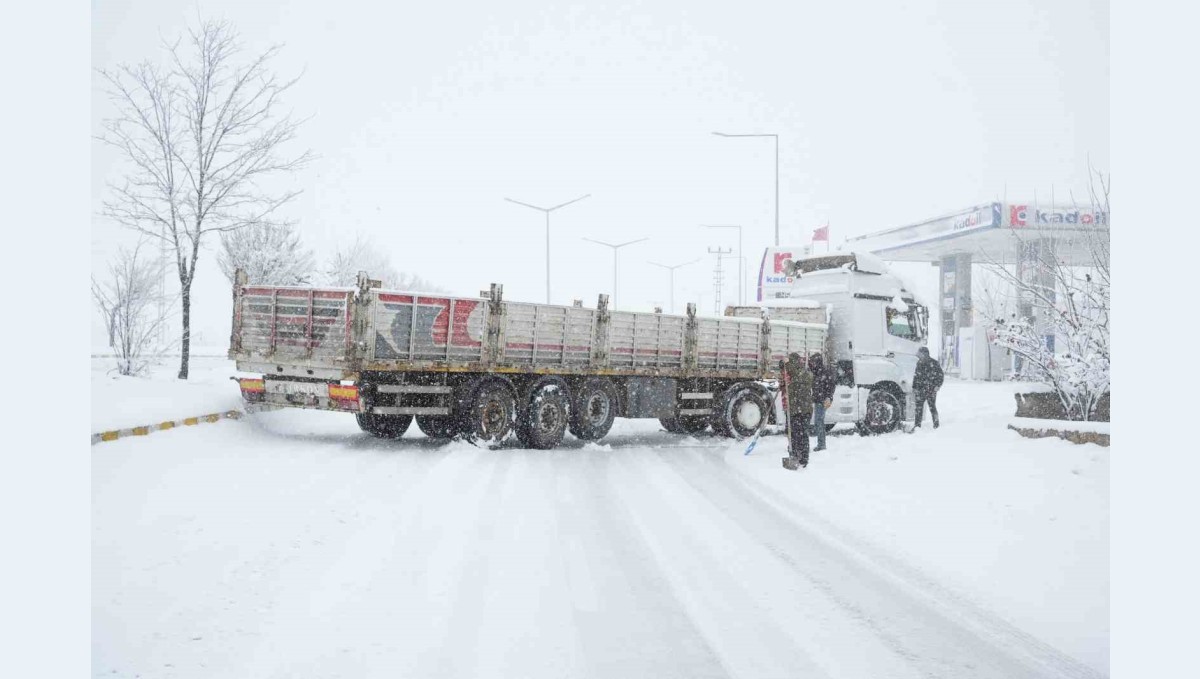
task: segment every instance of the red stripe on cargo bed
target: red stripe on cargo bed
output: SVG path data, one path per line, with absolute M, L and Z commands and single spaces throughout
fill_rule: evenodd
M 405 303 L 412 303 L 414 298 L 410 295 L 404 295 L 386 294 L 380 293 L 377 298 L 382 302 Z

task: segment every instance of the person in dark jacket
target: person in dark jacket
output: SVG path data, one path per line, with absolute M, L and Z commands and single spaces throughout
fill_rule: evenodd
M 943 383 L 944 374 L 938 362 L 932 359 L 927 348 L 921 347 L 918 351 L 919 357 L 915 372 L 913 383 L 913 388 L 916 405 L 915 426 L 920 428 L 925 404 L 927 401 L 935 430 L 939 426 L 939 418 L 936 403 L 936 395 Z
M 836 384 L 835 376 L 832 370 L 823 363 L 823 359 L 820 353 L 813 353 L 808 359 L 808 367 L 813 376 L 813 419 L 812 426 L 815 430 L 817 438 L 817 445 L 813 450 L 818 452 L 826 449 L 826 433 L 825 416 L 827 409 L 831 406 Z
M 790 438 L 789 443 L 789 457 L 784 459 L 784 466 L 790 469 L 807 466 L 809 453 L 808 425 L 812 417 L 813 391 L 813 378 L 805 364 L 805 360 L 797 353 L 791 353 L 783 364 L 782 369 L 786 387 L 785 395 L 787 400 L 785 411 Z

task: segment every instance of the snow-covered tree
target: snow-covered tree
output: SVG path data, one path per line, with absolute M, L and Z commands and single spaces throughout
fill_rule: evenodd
M 136 375 L 143 372 L 155 356 L 155 338 L 170 319 L 161 296 L 160 285 L 164 273 L 157 257 L 143 255 L 143 243 L 139 242 L 132 250 L 122 248 L 110 264 L 105 279 L 92 278 L 92 298 L 104 320 L 110 346 L 115 352 L 117 373 L 124 375 Z
M 149 61 L 100 71 L 109 86 L 107 93 L 117 113 L 105 122 L 101 140 L 119 151 L 129 167 L 122 184 L 113 184 L 103 214 L 149 238 L 165 241 L 173 254 L 179 280 L 182 325 L 180 379 L 187 379 L 189 366 L 191 293 L 198 258 L 207 236 L 272 222 L 276 210 L 299 194 L 295 191 L 269 191 L 270 180 L 306 164 L 309 153 L 285 154 L 284 149 L 295 137 L 299 123 L 279 111 L 281 98 L 297 80 L 281 80 L 269 68 L 278 46 L 256 55 L 245 55 L 234 29 L 225 22 L 206 21 L 182 39 L 166 45 L 166 67 Z
M 372 279 L 381 281 L 384 288 L 430 292 L 445 292 L 442 288 L 414 274 L 399 272 L 393 265 L 389 256 L 370 237 L 360 233 L 352 241 L 346 242 L 332 252 L 324 269 L 324 282 L 329 285 L 343 287 L 355 286 L 358 273 L 365 270 Z
M 314 282 L 317 267 L 312 252 L 303 246 L 299 235 L 290 224 L 266 224 L 255 225 L 221 234 L 221 249 L 218 253 L 218 265 L 231 284 L 238 268 L 244 270 L 251 284 L 278 285 L 307 285 Z
M 1024 242 L 1018 231 L 1012 233 L 1032 257 L 1033 268 L 1044 273 L 1040 276 L 1023 276 L 1014 268 L 992 261 L 988 269 L 1012 286 L 1020 299 L 1027 300 L 1032 311 L 1031 318 L 1015 312 L 989 319 L 995 343 L 1010 350 L 1021 359 L 1021 373 L 1015 377 L 1037 380 L 1053 388 L 1070 419 L 1089 420 L 1102 395 L 1109 390 L 1111 290 L 1109 248 L 1109 219 L 1095 221 L 1059 235 L 1043 235 L 1036 244 Z M 1090 201 L 1093 209 L 1109 215 L 1109 177 L 1095 172 Z M 1086 253 L 1086 262 L 1070 264 L 1059 254 L 1070 250 Z M 1048 346 L 1046 336 L 1054 336 L 1056 345 Z

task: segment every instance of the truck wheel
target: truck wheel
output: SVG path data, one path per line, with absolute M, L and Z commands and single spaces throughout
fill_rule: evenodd
M 865 417 L 862 422 L 857 423 L 857 429 L 862 436 L 892 432 L 899 426 L 902 414 L 902 408 L 900 400 L 890 391 L 882 389 L 875 389 L 870 392 L 867 400 Z
M 458 428 L 454 420 L 451 416 L 441 416 L 419 415 L 415 417 L 419 430 L 429 438 L 438 439 L 448 439 L 453 437 L 457 432 Z
M 380 438 L 391 439 L 401 438 L 410 426 L 412 419 L 412 415 L 385 415 L 370 413 L 356 413 L 356 419 L 359 426 L 363 431 Z
M 769 410 L 768 400 L 758 389 L 744 385 L 735 385 L 724 392 L 718 401 L 716 410 L 712 418 L 713 430 L 723 436 L 740 439 L 751 436 L 767 422 Z
M 587 380 L 575 390 L 572 401 L 568 426 L 571 433 L 579 439 L 588 441 L 597 440 L 607 435 L 613 425 L 618 407 L 617 391 L 610 381 L 602 378 L 592 378 Z
M 508 387 L 503 383 L 495 381 L 487 381 L 478 386 L 474 391 L 471 401 L 461 423 L 461 431 L 471 440 L 492 443 L 499 443 L 511 432 L 516 408 L 515 399 Z
M 549 449 L 558 446 L 564 437 L 569 416 L 568 393 L 563 384 L 557 381 L 539 381 L 528 392 L 528 397 L 518 414 L 516 430 L 518 439 L 525 447 L 539 449 Z
M 680 434 L 696 434 L 704 432 L 709 427 L 709 418 L 705 416 L 680 416 L 672 417 L 660 418 L 660 422 L 668 432 Z

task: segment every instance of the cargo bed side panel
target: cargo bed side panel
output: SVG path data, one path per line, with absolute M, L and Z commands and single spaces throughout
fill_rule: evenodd
M 489 302 L 486 300 L 422 295 L 410 293 L 374 292 L 368 332 L 371 343 L 371 361 L 478 362 L 482 360 Z

